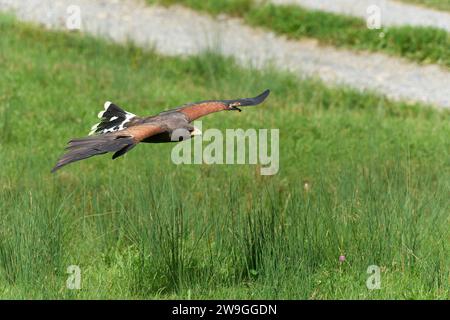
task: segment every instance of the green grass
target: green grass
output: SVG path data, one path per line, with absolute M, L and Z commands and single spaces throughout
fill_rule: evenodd
M 371 30 L 367 28 L 365 21 L 359 18 L 306 9 L 295 5 L 256 4 L 251 0 L 220 1 L 178 0 L 149 0 L 150 3 L 157 3 L 168 5 L 179 3 L 197 10 L 205 11 L 214 14 L 224 13 L 234 16 L 242 17 L 244 21 L 253 26 L 265 27 L 277 33 L 295 39 L 307 37 L 318 39 L 321 43 L 341 47 L 345 47 L 357 50 L 379 51 L 398 56 L 404 57 L 422 63 L 436 63 L 446 67 L 450 67 L 450 34 L 443 30 L 433 28 L 404 26 L 400 27 L 389 27 L 382 30 Z
M 400 0 L 407 3 L 422 5 L 425 6 L 439 10 L 450 11 L 450 0 Z
M 450 176 L 449 167 L 449 112 L 391 101 L 372 93 L 360 93 L 344 88 L 330 88 L 315 80 L 299 80 L 291 75 L 270 70 L 242 70 L 233 61 L 210 53 L 190 58 L 167 58 L 129 46 L 122 47 L 80 35 L 43 31 L 0 15 L 0 229 L 0 298 L 276 298 L 304 299 L 353 298 L 445 299 L 449 297 L 450 258 L 448 200 Z M 105 99 L 111 100 L 137 114 L 146 115 L 189 101 L 254 95 L 268 87 L 273 91 L 265 105 L 236 113 L 213 114 L 204 120 L 202 128 L 280 128 L 280 173 L 274 176 L 260 176 L 255 165 L 174 165 L 170 159 L 171 145 L 141 145 L 122 158 L 112 162 L 107 156 L 94 158 L 66 167 L 53 176 L 50 171 L 68 139 L 86 135 Z M 370 291 L 365 287 L 367 267 L 374 263 L 382 268 L 382 290 Z M 82 290 L 66 290 L 66 270 L 69 265 L 79 265 L 82 271 Z M 346 254 L 347 261 L 340 265 L 338 257 Z M 303 188 L 307 180 L 311 189 Z
M 152 4 L 156 3 L 166 5 L 181 4 L 190 7 L 194 9 L 203 11 L 211 13 L 215 15 L 225 13 L 229 15 L 238 17 L 253 9 L 255 5 L 253 0 L 222 0 L 214 1 L 184 0 L 185 1 L 177 0 L 148 0 L 146 1 Z

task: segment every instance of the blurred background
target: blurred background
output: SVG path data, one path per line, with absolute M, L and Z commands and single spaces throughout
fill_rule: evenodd
M 219 0 L 215 1 L 139 0 L 0 0 L 0 235 L 0 298 L 39 299 L 181 298 L 204 299 L 446 299 L 450 298 L 450 236 L 448 202 L 450 175 L 450 94 L 450 1 L 423 0 L 322 0 Z M 140 146 L 115 162 L 104 156 L 74 164 L 53 175 L 49 172 L 69 139 L 87 135 L 105 101 L 111 101 L 137 115 L 147 116 L 189 102 L 212 99 L 231 99 L 254 96 L 268 87 L 272 92 L 265 104 L 236 113 L 214 114 L 203 120 L 203 129 L 260 128 L 280 129 L 280 173 L 261 177 L 259 165 L 175 165 L 170 158 L 173 144 Z M 366 283 L 374 264 L 381 274 L 379 288 Z M 79 286 L 67 284 L 76 269 Z

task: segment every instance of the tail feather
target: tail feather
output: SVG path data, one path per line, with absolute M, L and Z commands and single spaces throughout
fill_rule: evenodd
M 74 162 L 89 158 L 93 156 L 104 154 L 110 152 L 115 152 L 114 157 L 115 158 L 122 155 L 132 149 L 135 145 L 134 137 L 114 134 L 106 134 L 90 137 L 71 140 L 66 148 L 67 152 L 62 156 L 52 170 L 53 173 L 64 166 Z

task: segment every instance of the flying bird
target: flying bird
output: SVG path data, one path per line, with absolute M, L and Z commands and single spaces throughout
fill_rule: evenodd
M 208 100 L 186 104 L 180 107 L 162 112 L 155 116 L 141 117 L 126 111 L 109 101 L 105 103 L 104 109 L 97 115 L 102 121 L 92 127 L 89 136 L 70 140 L 66 148 L 66 152 L 59 160 L 52 170 L 53 173 L 67 164 L 110 152 L 114 152 L 112 159 L 120 157 L 142 142 L 147 143 L 160 143 L 182 141 L 202 133 L 190 123 L 195 120 L 211 113 L 222 111 L 241 111 L 241 107 L 258 105 L 264 101 L 271 91 L 266 90 L 256 97 L 231 100 Z

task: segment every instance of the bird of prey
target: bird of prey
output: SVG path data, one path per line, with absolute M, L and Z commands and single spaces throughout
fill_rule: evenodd
M 253 106 L 262 103 L 269 94 L 270 90 L 266 90 L 256 97 L 230 100 L 208 100 L 186 104 L 177 108 L 162 112 L 155 116 L 141 117 L 126 111 L 111 102 L 105 102 L 104 111 L 100 112 L 98 116 L 102 121 L 93 126 L 88 137 L 73 139 L 69 141 L 66 152 L 59 160 L 52 170 L 54 172 L 64 166 L 74 162 L 110 152 L 114 152 L 112 159 L 122 156 L 141 142 L 148 143 L 160 143 L 178 141 L 188 139 L 202 133 L 190 123 L 203 116 L 220 111 L 241 111 L 240 107 Z M 180 135 L 180 131 L 187 133 Z

